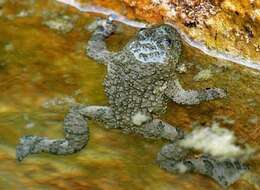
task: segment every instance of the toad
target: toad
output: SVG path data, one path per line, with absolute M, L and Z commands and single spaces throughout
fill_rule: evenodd
M 65 155 L 74 153 L 79 151 L 85 147 L 89 138 L 89 130 L 87 126 L 88 119 L 92 119 L 102 123 L 107 129 L 120 129 L 128 133 L 136 133 L 148 138 L 163 139 L 172 142 L 161 149 L 157 159 L 161 167 L 169 171 L 178 171 L 181 165 L 187 171 L 194 171 L 211 177 L 217 181 L 222 185 L 228 185 L 234 181 L 233 174 L 242 169 L 242 164 L 231 160 L 219 161 L 211 157 L 204 156 L 194 159 L 190 159 L 186 158 L 185 151 L 175 142 L 183 138 L 184 132 L 159 119 L 158 116 L 165 112 L 169 101 L 173 101 L 179 104 L 188 105 L 195 105 L 207 101 L 225 97 L 226 95 L 225 90 L 218 88 L 211 88 L 196 90 L 188 90 L 183 88 L 177 77 L 176 72 L 182 52 L 182 47 L 181 38 L 177 31 L 169 25 L 164 24 L 148 28 L 141 29 L 132 40 L 127 43 L 121 51 L 115 52 L 109 51 L 106 46 L 105 39 L 112 35 L 116 28 L 116 26 L 110 18 L 105 20 L 99 20 L 86 46 L 86 52 L 88 56 L 107 67 L 107 73 L 104 81 L 105 91 L 109 101 L 108 106 L 84 105 L 76 105 L 71 108 L 64 120 L 64 131 L 65 135 L 64 139 L 50 139 L 46 137 L 32 136 L 25 136 L 21 138 L 20 143 L 17 147 L 17 159 L 20 161 L 30 154 L 45 152 L 58 155 Z

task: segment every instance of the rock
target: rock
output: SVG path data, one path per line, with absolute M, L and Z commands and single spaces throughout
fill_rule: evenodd
M 171 23 L 179 28 L 181 32 L 187 36 L 194 43 L 188 43 L 203 49 L 208 49 L 210 55 L 215 56 L 219 55 L 223 56 L 228 60 L 232 60 L 238 63 L 244 63 L 253 62 L 259 69 L 260 65 L 260 46 L 259 42 L 260 34 L 259 26 L 260 22 L 260 15 L 259 11 L 260 3 L 256 0 L 245 0 L 241 1 L 227 0 L 187 0 L 183 1 L 169 0 L 151 0 L 147 1 L 141 0 L 125 0 L 121 1 L 117 0 L 113 1 L 113 7 L 111 1 L 95 0 L 95 4 L 104 7 L 112 8 L 118 12 L 118 7 L 124 2 L 127 8 L 124 11 L 129 17 L 144 20 L 150 23 L 160 23 L 164 22 Z

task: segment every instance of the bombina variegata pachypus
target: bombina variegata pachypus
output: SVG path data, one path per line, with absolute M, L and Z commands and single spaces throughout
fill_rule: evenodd
M 104 40 L 113 33 L 116 27 L 112 20 L 108 19 L 106 20 L 100 20 L 96 22 L 96 28 L 87 44 L 87 55 L 98 62 L 107 65 L 107 72 L 104 83 L 106 94 L 109 100 L 109 106 L 94 106 L 76 105 L 71 108 L 64 121 L 65 138 L 53 140 L 46 137 L 32 136 L 26 136 L 20 139 L 20 143 L 17 147 L 17 159 L 20 161 L 30 154 L 45 152 L 60 155 L 72 154 L 80 150 L 87 144 L 89 132 L 87 125 L 87 119 L 93 119 L 102 123 L 107 128 L 112 128 L 121 129 L 126 132 L 137 133 L 149 138 L 165 139 L 172 142 L 164 146 L 158 155 L 157 160 L 161 167 L 171 172 L 190 172 L 197 172 L 211 177 L 221 184 L 222 186 L 226 186 L 234 182 L 245 168 L 238 160 L 230 160 L 220 161 L 210 156 L 205 155 L 199 158 L 193 159 L 187 159 L 187 151 L 180 147 L 177 142 L 185 135 L 182 131 L 156 118 L 166 111 L 167 103 L 172 100 L 180 104 L 191 105 L 199 104 L 200 102 L 225 97 L 225 91 L 218 88 L 210 88 L 199 90 L 185 90 L 181 85 L 176 75 L 176 69 L 181 55 L 182 47 L 180 36 L 175 29 L 170 26 L 165 24 L 149 28 L 141 29 L 133 39 L 119 52 L 110 52 L 107 48 Z

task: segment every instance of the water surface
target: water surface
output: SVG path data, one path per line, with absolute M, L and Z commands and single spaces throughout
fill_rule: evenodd
M 97 15 L 80 13 L 74 9 L 66 7 L 53 1 L 6 1 L 0 8 L 0 118 L 0 189 L 25 190 L 57 190 L 62 189 L 87 190 L 105 190 L 112 189 L 123 190 L 144 189 L 155 190 L 159 189 L 190 190 L 195 187 L 199 190 L 217 190 L 221 189 L 215 182 L 204 176 L 192 174 L 174 175 L 161 170 L 155 163 L 156 154 L 165 142 L 161 141 L 148 140 L 136 135 L 128 135 L 116 130 L 107 130 L 93 122 L 89 123 L 91 134 L 89 143 L 85 149 L 76 154 L 68 156 L 55 156 L 46 154 L 34 155 L 20 163 L 15 161 L 15 147 L 21 136 L 31 134 L 58 138 L 63 137 L 62 124 L 69 102 L 78 102 L 91 105 L 106 105 L 107 101 L 102 84 L 106 71 L 105 67 L 88 58 L 84 52 L 84 46 L 89 37 L 89 33 L 83 28 L 95 19 Z M 226 127 L 234 131 L 240 143 L 247 143 L 256 148 L 260 146 L 260 127 L 259 123 L 260 109 L 260 76 L 258 72 L 231 63 L 206 56 L 191 47 L 185 46 L 182 61 L 187 65 L 188 71 L 179 77 L 186 88 L 202 88 L 215 86 L 227 89 L 229 96 L 225 99 L 208 102 L 195 106 L 183 106 L 173 103 L 169 104 L 168 111 L 162 118 L 173 125 L 190 131 L 193 125 L 199 124 L 206 125 L 216 121 L 220 123 L 222 127 Z M 251 190 L 259 188 L 260 179 L 257 175 L 260 171 L 260 157 L 258 153 L 250 162 L 251 172 L 229 188 L 236 190 Z M 108 40 L 109 48 L 115 51 L 121 48 L 135 33 L 135 29 L 125 26 L 120 26 L 119 32 Z M 58 31 L 47 26 L 46 21 L 54 20 L 65 15 L 69 16 L 73 28 L 68 32 Z M 211 71 L 211 76 L 207 79 L 193 80 L 196 74 L 206 69 Z

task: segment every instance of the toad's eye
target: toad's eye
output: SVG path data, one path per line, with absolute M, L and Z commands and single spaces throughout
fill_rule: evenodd
M 171 39 L 167 38 L 166 39 L 165 38 L 163 42 L 167 47 L 171 47 L 173 43 L 173 41 Z
M 139 37 L 144 38 L 148 37 L 149 35 L 149 33 L 146 28 L 142 28 L 140 29 L 138 35 L 139 33 Z

